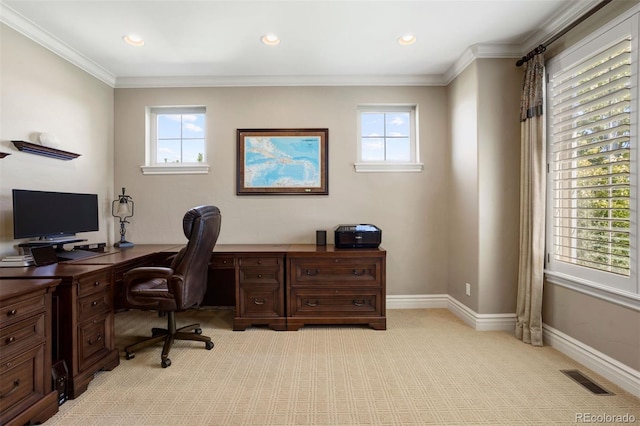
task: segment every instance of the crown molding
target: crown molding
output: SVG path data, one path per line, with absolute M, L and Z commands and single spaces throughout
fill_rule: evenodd
M 585 14 L 603 0 L 575 0 L 562 11 L 556 14 L 541 26 L 539 30 L 529 36 L 520 43 L 522 48 L 520 56 L 523 56 L 528 52 L 532 50 L 552 37 L 556 33 L 560 31 Z
M 111 87 L 115 87 L 116 79 L 115 75 L 89 59 L 49 33 L 45 31 L 29 20 L 12 9 L 2 2 L 0 2 L 0 22 L 4 24 L 37 43 L 103 82 Z
M 115 88 L 158 88 L 181 87 L 234 87 L 279 86 L 426 86 L 443 85 L 442 77 L 435 75 L 387 75 L 383 76 L 367 75 L 314 75 L 310 76 L 294 75 L 281 75 L 277 76 L 183 76 L 161 77 L 120 77 L 116 78 Z

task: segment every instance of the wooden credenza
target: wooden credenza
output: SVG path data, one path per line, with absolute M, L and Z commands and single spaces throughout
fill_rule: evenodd
M 333 245 L 319 246 L 309 244 L 291 245 L 223 245 L 215 246 L 211 259 L 209 271 L 209 286 L 204 304 L 209 305 L 235 306 L 236 312 L 233 325 L 234 330 L 241 331 L 253 325 L 266 325 L 275 330 L 296 330 L 307 324 L 365 324 L 375 329 L 386 330 L 386 251 L 380 248 L 372 249 L 337 249 Z
M 58 412 L 58 392 L 53 389 L 51 375 L 52 319 L 52 293 L 61 280 L 44 279 L 20 280 L 9 279 L 0 281 L 0 424 L 7 425 L 41 424 Z
M 307 324 L 367 324 L 374 329 L 381 330 L 386 329 L 386 282 L 385 278 L 386 252 L 381 249 L 336 249 L 332 246 L 328 246 L 322 250 L 293 245 L 287 255 L 286 288 L 287 310 L 287 330 L 296 330 Z

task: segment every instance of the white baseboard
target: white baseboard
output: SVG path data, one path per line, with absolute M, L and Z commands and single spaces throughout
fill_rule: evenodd
M 415 309 L 444 308 L 448 309 L 470 326 L 476 330 L 481 331 L 509 331 L 513 332 L 515 329 L 515 314 L 478 314 L 454 298 L 447 294 L 436 294 L 434 295 L 411 295 L 387 296 L 387 309 Z
M 387 309 L 414 309 L 437 308 L 448 308 L 448 303 L 449 295 L 445 294 L 435 294 L 433 295 L 391 295 L 386 297 L 386 305 Z
M 640 397 L 640 372 L 553 328 L 543 323 L 543 338 L 545 343 L 599 374 L 618 386 L 637 397 Z M 480 331 L 502 331 L 515 332 L 516 314 L 479 314 L 448 294 L 437 294 L 435 295 L 413 295 L 387 296 L 387 309 L 413 309 L 446 308 L 474 329 Z
M 544 342 L 555 349 L 594 371 L 637 397 L 640 397 L 640 372 L 624 364 L 569 336 L 550 326 L 543 324 L 543 336 Z

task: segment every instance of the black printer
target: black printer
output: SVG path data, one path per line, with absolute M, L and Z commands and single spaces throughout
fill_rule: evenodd
M 335 247 L 340 248 L 377 248 L 381 242 L 381 229 L 374 225 L 368 224 L 356 224 L 352 225 L 340 225 L 335 228 Z

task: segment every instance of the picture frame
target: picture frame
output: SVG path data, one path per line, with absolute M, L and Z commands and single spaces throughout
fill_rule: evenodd
M 237 195 L 328 195 L 328 128 L 312 128 L 310 129 L 237 129 Z

